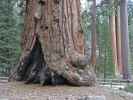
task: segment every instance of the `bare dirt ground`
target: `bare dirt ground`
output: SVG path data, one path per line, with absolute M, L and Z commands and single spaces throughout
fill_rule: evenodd
M 14 82 L 10 83 L 0 83 L 0 100 L 92 100 L 90 99 L 74 99 L 74 96 L 82 97 L 83 96 L 96 96 L 105 97 L 105 99 L 106 100 L 133 100 L 133 95 L 125 92 L 119 91 L 114 91 L 108 88 L 98 87 L 100 86 L 94 87 L 81 87 L 63 86 L 41 86 L 38 84 L 26 85 L 21 82 Z M 104 100 L 104 99 L 94 99 L 97 100 Z

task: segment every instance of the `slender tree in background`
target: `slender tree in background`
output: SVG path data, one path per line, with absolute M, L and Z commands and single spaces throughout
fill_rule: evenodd
M 128 30 L 128 17 L 127 4 L 128 0 L 121 0 L 120 3 L 120 14 L 121 28 L 121 40 L 122 46 L 121 44 L 122 52 L 122 63 L 123 73 L 123 77 L 124 79 L 128 79 L 129 78 L 128 65 L 128 55 L 129 45 Z
M 92 36 L 91 40 L 92 38 L 91 42 L 92 40 L 91 53 L 91 63 L 94 67 L 96 64 L 96 53 L 97 39 L 97 33 L 95 32 L 97 32 L 96 28 L 97 30 L 96 25 L 96 0 L 93 0 L 92 9 L 92 35 L 90 36 Z
M 116 26 L 115 17 L 115 13 L 114 0 L 110 0 L 109 2 L 110 4 L 110 8 L 112 8 L 111 11 L 112 12 L 110 16 L 109 17 L 109 23 L 111 36 L 112 42 L 112 49 L 113 61 L 115 68 L 115 75 L 118 76 L 118 69 L 117 56 L 117 47 L 116 34 Z
M 17 66 L 12 72 L 10 79 L 15 79 L 21 81 L 25 81 L 25 83 L 34 83 L 39 82 L 43 85 L 44 84 L 59 84 L 68 83 L 74 85 L 94 85 L 95 83 L 95 75 L 93 70 L 92 67 L 88 66 L 88 61 L 85 54 L 84 49 L 84 34 L 81 28 L 80 17 L 80 0 L 26 0 L 26 10 L 24 31 L 22 34 L 22 55 L 20 59 L 20 61 Z
M 122 47 L 121 49 L 121 35 L 120 22 L 120 8 L 117 4 L 116 11 L 116 19 L 115 17 L 116 23 L 116 35 L 117 49 L 117 56 L 118 66 L 118 70 L 121 75 L 122 73 L 122 64 L 121 51 Z

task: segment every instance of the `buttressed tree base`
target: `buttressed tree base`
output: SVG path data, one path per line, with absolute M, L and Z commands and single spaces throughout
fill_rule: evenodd
M 84 34 L 81 27 L 80 12 L 80 0 L 26 0 L 26 9 L 24 31 L 22 34 L 22 54 L 20 58 L 20 60 L 17 66 L 13 69 L 11 74 L 10 76 L 10 80 L 24 81 L 26 83 L 39 83 L 43 85 L 50 84 L 54 85 L 63 84 L 67 84 L 79 86 L 90 86 L 95 85 L 96 81 L 95 72 L 94 74 L 93 68 L 89 65 L 89 61 L 87 55 L 85 55 L 85 49 Z

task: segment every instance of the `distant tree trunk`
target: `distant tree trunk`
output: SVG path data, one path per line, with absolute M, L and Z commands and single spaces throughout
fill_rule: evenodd
M 122 64 L 121 51 L 122 47 L 121 49 L 121 35 L 120 22 L 120 9 L 118 5 L 116 13 L 116 34 L 117 48 L 117 55 L 118 67 L 119 73 L 122 74 Z
M 112 43 L 112 49 L 113 61 L 115 68 L 115 75 L 118 76 L 118 70 L 117 57 L 117 50 L 116 37 L 116 29 L 115 24 L 116 26 L 115 17 L 115 13 L 114 8 L 113 4 L 114 6 L 113 2 L 115 2 L 111 0 L 110 3 L 110 4 L 113 9 L 112 8 L 113 12 L 112 10 L 112 14 L 113 15 L 109 16 L 109 22 L 111 35 Z
M 128 17 L 127 6 L 127 2 L 129 1 L 125 0 L 121 0 L 120 3 L 120 14 L 121 18 L 120 16 L 121 24 L 121 36 L 122 50 L 122 63 L 123 73 L 123 77 L 124 79 L 128 79 L 129 78 L 128 65 L 128 52 L 129 46 L 128 42 L 129 44 L 128 31 Z
M 91 40 L 92 38 L 91 42 L 92 40 L 91 54 L 91 63 L 94 67 L 96 64 L 96 53 L 97 39 L 97 35 L 96 31 L 97 33 L 96 26 L 96 0 L 93 0 L 92 11 L 92 36 Z
M 22 35 L 22 45 L 23 51 L 18 65 L 11 74 L 10 79 L 16 79 L 21 81 L 25 81 L 25 83 L 36 83 L 40 82 L 42 85 L 45 84 L 62 84 L 67 83 L 80 86 L 80 85 L 84 85 L 88 86 L 95 85 L 95 75 L 93 69 L 88 64 L 88 59 L 86 59 L 86 55 L 84 53 L 84 34 L 81 28 L 80 17 L 80 0 L 26 0 L 26 9 L 25 26 L 25 30 L 23 34 Z

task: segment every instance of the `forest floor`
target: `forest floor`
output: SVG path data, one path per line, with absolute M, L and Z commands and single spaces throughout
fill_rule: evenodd
M 21 82 L 12 82 L 10 83 L 0 83 L 0 100 L 133 100 L 133 94 L 124 92 L 125 91 L 115 91 L 109 88 L 101 87 L 100 86 L 94 87 L 82 87 L 66 86 L 67 85 L 61 86 L 41 86 L 38 84 L 34 84 L 26 85 Z M 91 99 L 86 99 L 83 97 L 90 97 L 88 98 L 94 97 Z M 75 98 L 77 99 L 74 99 Z

